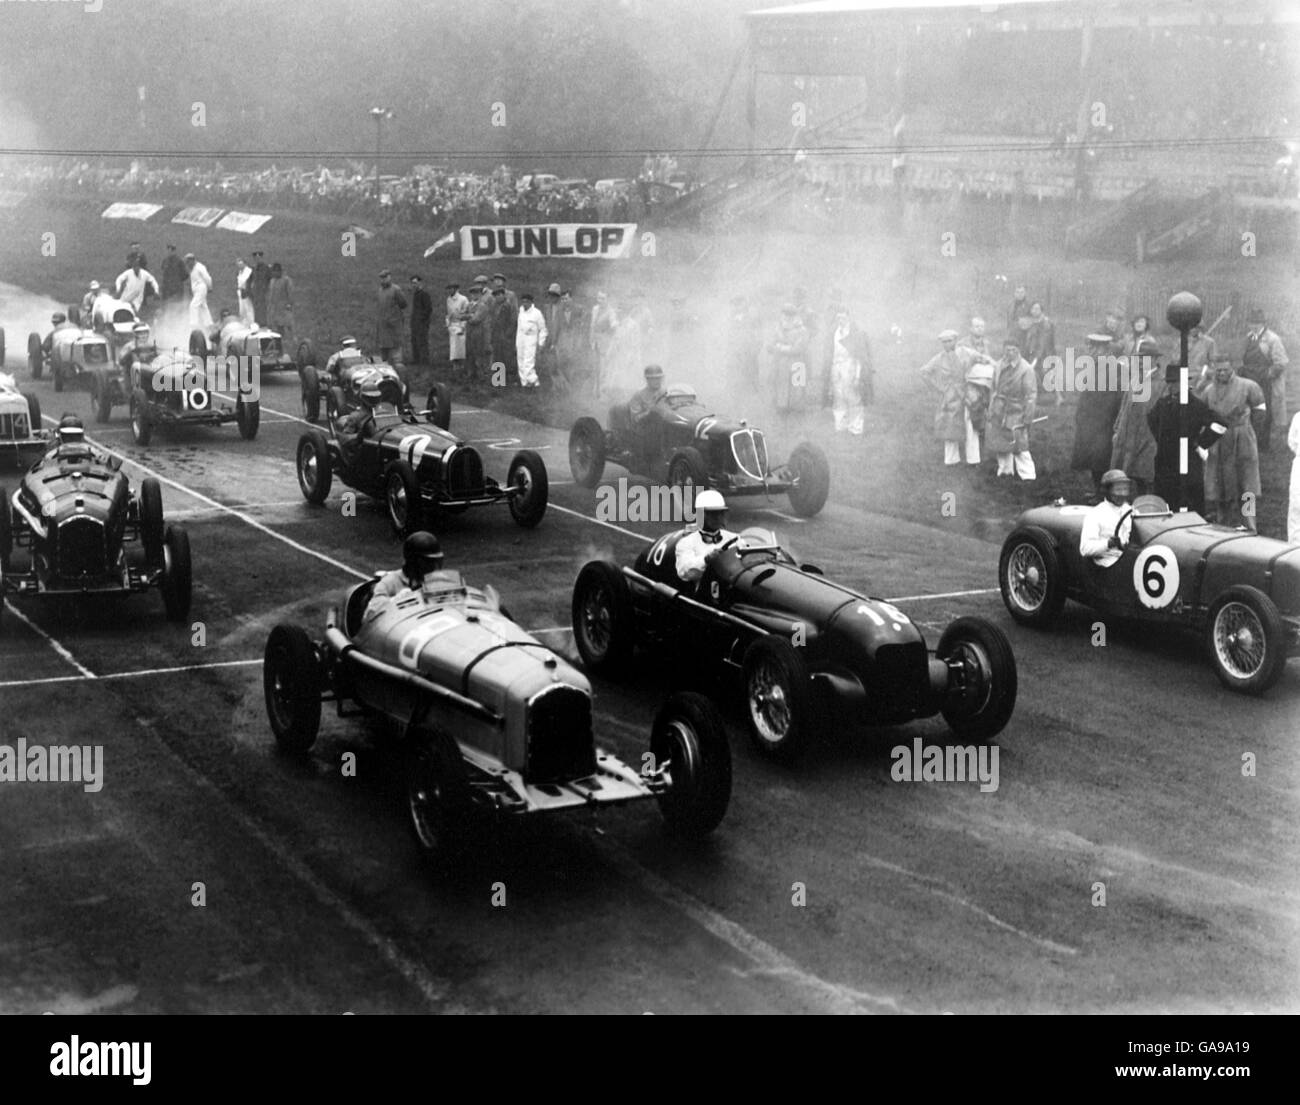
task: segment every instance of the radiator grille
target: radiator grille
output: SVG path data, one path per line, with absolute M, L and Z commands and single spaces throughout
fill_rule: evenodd
M 875 652 L 875 667 L 879 688 L 878 700 L 890 707 L 889 712 L 900 715 L 910 714 L 924 709 L 929 696 L 928 652 L 922 642 L 880 645 Z
M 61 523 L 57 529 L 56 571 L 60 577 L 73 578 L 85 575 L 99 576 L 107 572 L 106 535 L 102 523 L 97 519 L 89 517 L 74 517 Z
M 528 747 L 525 778 L 528 783 L 560 782 L 588 776 L 595 772 L 594 744 L 591 726 L 591 703 L 589 695 L 578 689 L 563 685 L 556 685 L 534 697 L 529 703 L 527 722 Z
M 449 492 L 456 497 L 476 495 L 483 491 L 484 481 L 482 459 L 474 448 L 462 447 L 451 453 L 447 477 L 447 484 Z

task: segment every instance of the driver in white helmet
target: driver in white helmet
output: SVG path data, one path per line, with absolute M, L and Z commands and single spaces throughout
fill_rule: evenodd
M 1119 560 L 1128 542 L 1131 530 L 1131 516 L 1126 519 L 1131 493 L 1131 481 L 1124 471 L 1112 468 L 1103 475 L 1101 482 L 1104 498 L 1087 512 L 1084 518 L 1080 538 L 1080 555 L 1091 558 L 1099 567 L 1109 567 Z
M 727 508 L 724 498 L 719 492 L 709 489 L 698 493 L 695 502 L 695 508 L 701 519 L 700 527 L 683 535 L 676 544 L 675 567 L 679 578 L 685 582 L 696 582 L 703 576 L 709 563 L 736 534 L 725 529 Z

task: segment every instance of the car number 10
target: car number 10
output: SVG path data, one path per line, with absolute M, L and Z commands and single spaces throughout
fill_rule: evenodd
M 1133 584 L 1140 603 L 1149 609 L 1162 609 L 1172 603 L 1178 595 L 1180 584 L 1180 572 L 1177 559 L 1173 551 L 1166 546 L 1154 545 L 1142 550 L 1135 561 L 1133 571 Z

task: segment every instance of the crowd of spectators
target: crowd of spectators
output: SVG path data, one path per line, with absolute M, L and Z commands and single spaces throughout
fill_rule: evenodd
M 574 221 L 642 222 L 676 200 L 687 187 L 670 156 L 648 157 L 637 179 L 561 179 L 552 174 L 519 173 L 504 165 L 488 173 L 454 170 L 441 166 L 421 165 L 402 175 L 378 175 L 357 161 L 339 166 L 271 168 L 230 172 L 217 163 L 204 167 L 175 167 L 134 162 L 128 167 L 81 161 L 0 164 L 0 188 L 74 197 L 95 196 L 110 200 L 206 206 L 293 209 L 335 214 L 357 221 L 411 223 L 441 234 L 464 224 L 503 224 Z

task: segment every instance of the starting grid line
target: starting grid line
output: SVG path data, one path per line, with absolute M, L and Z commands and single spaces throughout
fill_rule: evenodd
M 0 682 L 0 688 L 11 688 L 62 683 L 116 680 L 149 676 L 174 674 L 211 669 L 262 665 L 262 658 L 245 660 L 217 661 L 200 664 L 97 674 L 79 664 L 68 654 L 66 658 L 77 667 L 82 674 L 22 680 L 16 680 Z M 43 636 L 47 636 L 18 612 L 14 611 L 17 616 Z M 9 611 L 14 608 L 5 603 Z

